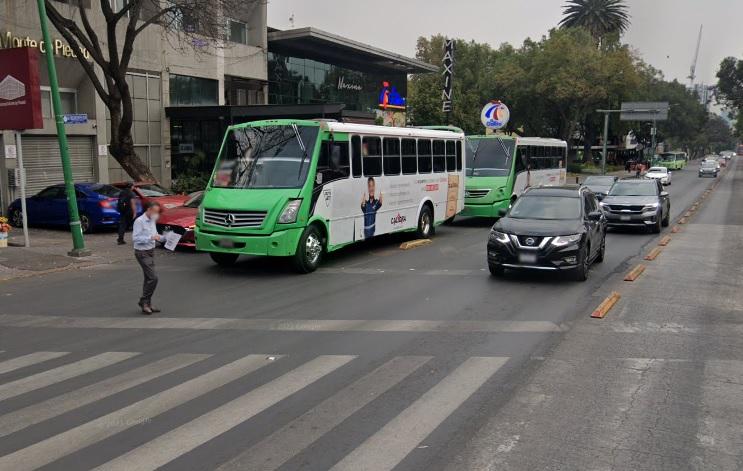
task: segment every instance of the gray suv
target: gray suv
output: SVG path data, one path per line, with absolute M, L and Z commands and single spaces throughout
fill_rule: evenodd
M 653 233 L 659 233 L 662 227 L 668 226 L 670 221 L 670 200 L 669 193 L 665 191 L 660 181 L 652 179 L 630 179 L 617 181 L 612 187 L 605 198 L 601 201 L 600 205 L 606 217 L 608 226 L 613 227 L 629 226 L 649 228 Z

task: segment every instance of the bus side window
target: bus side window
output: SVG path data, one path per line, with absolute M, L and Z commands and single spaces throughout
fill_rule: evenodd
M 456 170 L 456 146 L 454 141 L 446 141 L 446 169 L 448 172 L 452 172 Z
M 433 171 L 437 173 L 444 172 L 446 169 L 446 148 L 445 141 L 441 140 L 433 140 Z
M 528 153 L 528 146 L 518 146 L 516 152 L 515 171 L 515 175 L 525 171 L 527 169 Z
M 325 141 L 322 145 L 320 154 L 318 159 L 317 170 L 317 174 L 322 174 L 322 178 L 321 182 L 324 184 L 336 180 L 348 178 L 350 173 L 350 168 L 348 150 L 348 143 L 340 142 Z
M 360 177 L 362 174 L 362 162 L 361 139 L 359 136 L 353 136 L 351 140 L 352 158 L 352 171 L 353 177 Z
M 463 167 L 463 155 L 462 148 L 463 150 L 462 141 L 457 141 L 456 144 L 456 169 L 457 171 L 461 171 Z
M 399 138 L 384 138 L 384 157 L 383 155 L 384 171 L 384 175 L 399 175 L 401 168 L 400 143 Z
M 402 139 L 401 143 L 402 155 L 402 173 L 407 175 L 409 174 L 417 174 L 417 147 L 415 139 Z
M 363 170 L 365 176 L 380 176 L 382 173 L 382 164 L 381 139 L 378 137 L 364 137 L 362 144 Z
M 426 139 L 419 139 L 418 142 L 418 170 L 419 174 L 431 173 L 432 169 L 432 148 L 431 141 Z

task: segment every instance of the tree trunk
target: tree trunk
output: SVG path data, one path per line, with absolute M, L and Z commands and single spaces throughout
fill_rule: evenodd
M 110 110 L 111 120 L 111 125 L 110 150 L 111 154 L 121 166 L 124 171 L 136 182 L 147 182 L 154 183 L 157 181 L 146 164 L 135 153 L 131 129 L 133 121 L 122 119 L 121 99 L 111 104 Z

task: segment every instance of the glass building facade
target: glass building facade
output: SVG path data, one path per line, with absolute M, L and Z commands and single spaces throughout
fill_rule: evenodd
M 288 56 L 269 51 L 268 58 L 269 104 L 308 104 L 341 103 L 346 105 L 346 111 L 373 112 L 379 108 L 380 96 L 386 81 L 403 97 L 407 97 L 407 77 L 405 73 L 378 73 L 355 70 L 310 59 Z

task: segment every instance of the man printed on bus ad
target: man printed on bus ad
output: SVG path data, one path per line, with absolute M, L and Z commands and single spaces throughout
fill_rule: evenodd
M 367 183 L 369 192 L 364 194 L 361 204 L 361 209 L 364 216 L 364 238 L 367 239 L 373 237 L 375 233 L 376 223 L 376 217 L 377 211 L 382 207 L 383 197 L 380 191 L 378 200 L 375 197 L 375 181 L 373 177 L 369 177 Z

